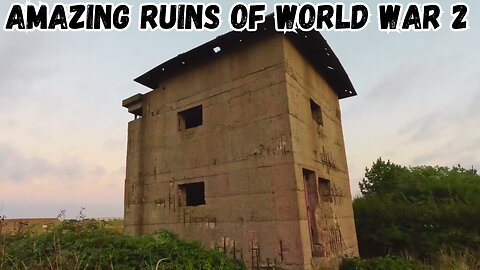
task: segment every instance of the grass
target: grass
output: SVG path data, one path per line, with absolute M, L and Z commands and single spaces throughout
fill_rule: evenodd
M 153 235 L 134 237 L 123 234 L 116 223 L 93 221 L 64 221 L 59 225 L 46 232 L 37 233 L 33 232 L 26 232 L 11 236 L 3 236 L 0 245 L 0 269 L 97 269 L 186 269 L 199 270 L 220 269 L 229 270 L 244 269 L 243 263 L 232 261 L 219 251 L 203 248 L 197 243 L 180 240 L 176 235 L 166 231 L 160 231 Z
M 345 258 L 340 269 L 343 270 L 448 270 L 480 270 L 480 257 L 472 252 L 468 251 L 457 252 L 453 251 L 448 252 L 442 251 L 435 256 L 431 257 L 435 258 L 429 262 L 422 262 L 411 257 L 407 256 L 399 257 L 401 256 L 388 256 L 373 258 Z
M 244 264 L 227 258 L 225 254 L 216 250 L 206 249 L 202 247 L 197 243 L 180 240 L 176 235 L 166 231 L 160 231 L 153 235 L 134 237 L 123 234 L 123 220 L 100 221 L 90 220 L 77 221 L 69 220 L 61 223 L 47 230 L 31 228 L 15 235 L 0 235 L 0 269 L 13 269 L 17 270 L 30 269 L 72 270 L 89 269 L 153 269 L 168 270 L 172 269 L 201 270 L 217 269 L 230 270 L 245 269 Z M 429 262 L 421 262 L 413 257 L 405 256 L 387 256 L 375 258 L 345 258 L 341 270 L 441 270 L 445 269 L 460 270 L 480 270 L 480 259 L 478 254 L 468 251 L 442 251 Z
M 467 270 L 476 270 L 480 269 L 480 258 L 479 254 L 475 254 L 467 250 L 462 252 L 447 252 L 443 251 L 439 253 L 436 257 L 435 266 L 438 269 L 444 269 Z

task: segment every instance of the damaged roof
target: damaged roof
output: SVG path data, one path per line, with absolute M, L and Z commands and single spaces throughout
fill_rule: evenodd
M 316 31 L 305 32 L 298 30 L 294 32 L 280 33 L 275 30 L 275 24 L 273 15 L 268 15 L 264 23 L 258 25 L 257 31 L 253 32 L 244 31 L 240 32 L 233 31 L 218 37 L 208 42 L 185 53 L 179 55 L 161 64 L 135 79 L 134 81 L 152 89 L 157 88 L 163 79 L 180 72 L 187 67 L 207 61 L 213 57 L 219 57 L 222 53 L 235 50 L 239 48 L 250 44 L 270 35 L 285 35 L 300 52 L 303 56 L 324 78 L 341 99 L 357 95 L 355 90 L 346 72 L 335 54 L 321 34 Z

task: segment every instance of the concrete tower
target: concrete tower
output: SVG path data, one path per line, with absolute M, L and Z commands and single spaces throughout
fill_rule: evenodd
M 135 81 L 153 90 L 145 94 L 138 94 L 123 101 L 123 105 L 136 117 L 128 125 L 127 170 L 125 188 L 125 232 L 133 234 L 151 233 L 160 229 L 168 229 L 187 239 L 199 241 L 206 246 L 220 248 L 232 257 L 244 260 L 251 270 L 273 265 L 279 269 L 317 269 L 321 267 L 335 268 L 341 256 L 358 254 L 344 142 L 342 130 L 339 99 L 357 95 L 348 76 L 330 47 L 318 32 L 305 32 L 282 34 L 275 31 L 271 17 L 255 33 L 231 32 L 176 57 L 158 66 L 139 77 Z

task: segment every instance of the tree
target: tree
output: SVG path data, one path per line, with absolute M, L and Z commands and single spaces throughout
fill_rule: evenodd
M 359 184 L 361 193 L 365 196 L 368 195 L 387 192 L 392 192 L 401 179 L 408 170 L 407 168 L 393 163 L 389 160 L 386 162 L 379 157 L 376 162 L 374 162 L 371 168 L 365 168 L 365 177 Z
M 459 165 L 451 168 L 436 166 L 426 166 L 404 167 L 379 158 L 371 167 L 366 169 L 365 178 L 361 181 L 360 186 L 363 196 L 354 200 L 354 207 L 358 241 L 361 255 L 366 257 L 383 256 L 387 254 L 400 255 L 407 253 L 420 259 L 428 259 L 441 250 L 452 250 L 459 251 L 467 249 L 480 255 L 480 191 L 480 177 L 475 169 L 465 169 Z

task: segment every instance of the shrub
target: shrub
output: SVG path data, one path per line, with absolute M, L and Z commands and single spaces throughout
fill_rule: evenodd
M 363 197 L 355 199 L 353 203 L 359 248 L 361 257 L 376 257 L 388 255 L 400 256 L 404 254 L 408 254 L 422 261 L 429 260 L 435 260 L 435 255 L 442 250 L 453 250 L 458 253 L 467 250 L 480 257 L 480 233 L 478 226 L 480 218 L 480 177 L 475 169 L 465 169 L 459 166 L 451 168 L 426 166 L 404 167 L 378 159 L 370 169 L 366 169 L 365 178 L 360 184 Z
M 243 264 L 229 260 L 223 253 L 215 250 L 204 249 L 199 244 L 180 240 L 176 235 L 166 231 L 160 231 L 156 234 L 136 237 L 125 235 L 113 229 L 100 226 L 98 222 L 90 222 L 64 221 L 61 225 L 48 232 L 39 234 L 25 233 L 10 237 L 6 237 L 3 241 L 3 261 L 0 261 L 0 268 L 7 269 L 25 268 L 30 269 L 174 269 L 222 269 L 227 270 L 244 269 Z
M 342 270 L 411 270 L 430 269 L 420 263 L 420 262 L 399 257 L 391 256 L 384 256 L 386 257 L 381 257 L 369 259 L 353 258 L 345 258 L 340 268 Z

